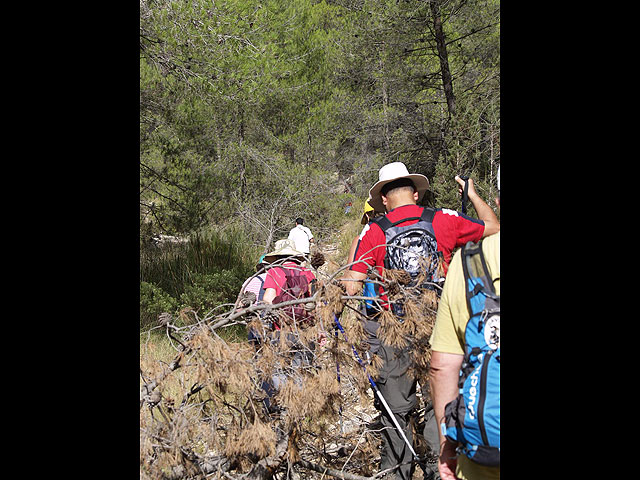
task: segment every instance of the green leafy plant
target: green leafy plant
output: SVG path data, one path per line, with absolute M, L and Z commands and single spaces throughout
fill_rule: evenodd
M 244 278 L 238 275 L 238 273 L 231 270 L 221 270 L 221 271 L 205 274 L 194 274 L 190 285 L 185 286 L 185 292 L 180 295 L 180 302 L 183 307 L 190 307 L 199 312 L 199 316 L 204 316 L 208 311 L 214 308 L 227 303 L 233 303 L 242 285 Z
M 174 313 L 179 303 L 172 296 L 156 285 L 144 281 L 140 283 L 140 328 L 148 327 L 157 325 L 158 314 L 165 312 Z

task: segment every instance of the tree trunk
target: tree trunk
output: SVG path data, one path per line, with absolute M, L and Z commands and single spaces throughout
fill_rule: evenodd
M 241 157 L 240 162 L 240 175 L 241 199 L 244 203 L 247 188 L 246 173 L 246 159 L 243 148 L 245 136 L 245 120 L 244 109 L 241 107 L 239 107 L 240 124 L 239 128 L 240 138 L 240 153 Z
M 384 73 L 385 71 L 385 67 L 383 58 L 384 52 L 384 41 L 380 53 L 380 70 L 383 74 L 382 75 L 382 99 L 383 111 L 384 131 L 385 147 L 387 154 L 390 149 L 389 127 L 388 114 L 389 99 L 388 92 L 387 81 L 387 77 Z
M 433 15 L 433 22 L 435 37 L 440 63 L 443 86 L 448 108 L 449 116 L 454 116 L 456 108 L 455 99 L 453 92 L 452 79 L 449 67 L 445 35 L 443 31 L 441 18 L 439 9 L 440 1 L 432 1 L 430 4 L 431 11 Z

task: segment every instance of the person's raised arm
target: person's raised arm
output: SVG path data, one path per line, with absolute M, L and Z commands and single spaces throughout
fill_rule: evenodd
M 476 211 L 479 219 L 483 221 L 485 225 L 485 228 L 483 234 L 483 238 L 496 233 L 500 230 L 500 225 L 496 215 L 491 208 L 477 193 L 474 186 L 473 179 L 469 178 L 468 181 L 468 198 Z M 464 187 L 465 181 L 458 176 L 454 177 L 459 186 L 459 193 L 462 195 Z

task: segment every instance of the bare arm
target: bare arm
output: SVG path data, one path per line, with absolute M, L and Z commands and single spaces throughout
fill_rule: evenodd
M 485 222 L 485 228 L 483 234 L 483 238 L 496 233 L 501 229 L 497 217 L 491 208 L 477 193 L 473 183 L 473 179 L 469 179 L 468 197 L 477 213 L 479 219 Z M 459 185 L 459 193 L 462 194 L 464 186 L 464 182 L 458 175 L 454 178 Z
M 439 425 L 442 421 L 446 404 L 455 399 L 458 394 L 458 382 L 459 372 L 463 359 L 462 355 L 433 351 L 431 359 L 429 375 L 431 392 L 434 408 L 434 412 Z M 440 442 L 442 443 L 444 438 L 440 432 Z
M 356 272 L 352 270 L 348 270 L 340 280 L 345 287 L 347 295 L 353 296 L 360 292 L 362 285 L 362 281 L 366 278 L 366 274 Z M 347 263 L 353 263 L 359 239 L 359 237 L 355 237 L 352 241 L 348 255 Z
M 429 379 L 431 394 L 436 420 L 438 427 L 442 422 L 444 417 L 445 407 L 449 402 L 455 399 L 458 394 L 458 382 L 459 372 L 463 359 L 463 355 L 433 351 L 432 354 L 429 373 Z M 455 471 L 457 461 L 455 455 L 455 444 L 445 438 L 439 428 L 440 452 L 439 469 L 442 480 L 455 479 Z
M 276 290 L 273 288 L 266 288 L 263 297 L 263 302 L 268 304 L 272 304 L 273 300 L 276 296 Z
M 364 279 L 366 279 L 366 274 L 354 271 L 350 270 L 345 273 L 340 280 L 345 287 L 348 296 L 353 296 L 360 292 Z
M 359 237 L 355 237 L 353 240 L 348 254 L 347 263 L 352 263 L 355 255 L 355 251 L 357 246 Z

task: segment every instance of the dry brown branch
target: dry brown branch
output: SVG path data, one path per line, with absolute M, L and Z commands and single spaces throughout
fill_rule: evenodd
M 140 422 L 140 460 L 141 478 L 212 478 L 245 479 L 296 478 L 319 479 L 328 475 L 347 480 L 380 478 L 376 468 L 381 433 L 368 427 L 379 414 L 373 406 L 373 394 L 361 367 L 353 357 L 352 346 L 366 360 L 369 348 L 359 309 L 359 301 L 378 298 L 346 295 L 338 281 L 338 271 L 324 276 L 314 297 L 272 305 L 253 304 L 246 308 L 198 317 L 198 312 L 190 311 L 192 323 L 185 327 L 177 327 L 170 316 L 164 315 L 162 324 L 176 349 L 173 361 L 166 363 L 141 359 Z M 390 303 L 401 305 L 406 313 L 401 320 L 389 311 L 380 314 L 378 336 L 384 342 L 409 348 L 415 363 L 410 374 L 424 380 L 430 356 L 429 340 L 437 306 L 437 293 L 413 289 L 402 272 L 391 271 L 382 276 L 370 274 L 388 292 Z M 316 323 L 312 325 L 290 324 L 274 332 L 269 322 L 285 305 L 310 304 L 315 312 Z M 241 322 L 256 332 L 260 341 L 227 342 L 218 333 L 220 328 Z M 350 343 L 341 335 L 335 336 L 334 315 L 339 315 Z M 367 370 L 374 378 L 379 365 L 379 357 L 371 354 Z M 266 384 L 276 387 L 270 397 L 265 389 Z M 349 265 L 337 269 L 343 272 Z

